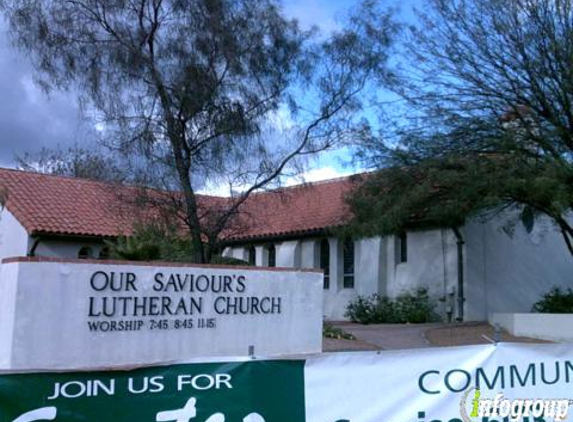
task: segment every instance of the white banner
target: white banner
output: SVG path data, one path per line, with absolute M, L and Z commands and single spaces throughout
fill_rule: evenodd
M 564 417 L 569 399 L 573 398 L 573 344 L 547 345 L 508 344 L 395 351 L 375 353 L 334 354 L 306 361 L 305 370 L 305 401 L 307 422 L 334 422 L 338 421 L 361 422 L 482 422 L 508 420 L 528 422 L 559 419 L 572 420 L 573 410 Z

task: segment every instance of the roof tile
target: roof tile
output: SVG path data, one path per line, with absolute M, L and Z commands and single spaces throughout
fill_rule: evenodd
M 6 207 L 24 227 L 29 234 L 47 234 L 110 237 L 131 233 L 134 224 L 139 218 L 149 216 L 152 211 L 138 209 L 135 199 L 141 190 L 135 187 L 113 185 L 95 181 L 7 169 L 0 169 L 0 192 L 5 191 L 7 195 Z M 357 179 L 349 177 L 314 183 L 254 194 L 240 207 L 240 217 L 234 229 L 224 233 L 225 239 L 237 241 L 249 239 L 266 238 L 309 232 L 342 225 L 348 221 L 351 213 L 345 203 L 344 197 L 352 188 Z M 226 199 L 207 196 L 198 196 L 200 206 L 210 206 L 214 203 L 223 204 Z M 151 191 L 158 195 L 160 191 Z

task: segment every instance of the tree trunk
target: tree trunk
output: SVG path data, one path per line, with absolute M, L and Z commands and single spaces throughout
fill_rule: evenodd
M 191 237 L 193 248 L 193 261 L 196 263 L 205 263 L 206 259 L 198 215 L 198 210 L 196 196 L 192 187 L 188 169 L 175 157 L 178 175 L 185 200 L 185 210 L 188 227 Z
M 198 210 L 196 196 L 193 189 L 190 176 L 191 162 L 189 157 L 185 157 L 183 152 L 186 147 L 186 141 L 183 134 L 183 131 L 178 128 L 175 118 L 170 114 L 171 102 L 159 75 L 153 67 L 152 72 L 154 76 L 161 101 L 167 125 L 167 132 L 171 145 L 174 156 L 175 164 L 180 184 L 185 200 L 185 211 L 186 219 L 193 247 L 193 261 L 196 263 L 205 263 L 205 256 L 200 223 L 198 215 Z

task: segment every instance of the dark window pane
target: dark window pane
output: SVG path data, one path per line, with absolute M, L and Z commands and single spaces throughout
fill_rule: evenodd
M 343 256 L 344 264 L 344 274 L 354 274 L 354 241 L 346 241 L 344 244 L 344 252 Z
M 88 259 L 92 258 L 92 252 L 91 248 L 87 247 L 83 247 L 79 250 L 78 254 L 78 258 L 81 259 Z
M 108 247 L 104 247 L 100 250 L 98 258 L 102 260 L 104 260 L 109 259 L 110 255 L 110 252 Z
M 329 243 L 327 239 L 323 239 L 320 244 L 320 267 L 324 272 L 324 289 L 329 289 L 329 285 L 330 285 L 329 281 L 330 261 L 330 252 Z
M 355 253 L 354 243 L 351 239 L 344 242 L 343 253 L 343 272 L 344 276 L 343 281 L 343 288 L 354 288 L 354 251 Z
M 255 266 L 256 264 L 256 252 L 255 247 L 250 247 L 249 250 L 248 261 L 250 265 Z
M 408 256 L 407 240 L 407 236 L 405 232 L 400 235 L 400 262 L 402 263 L 407 262 Z
M 268 247 L 268 267 L 275 267 L 276 265 L 276 249 L 274 245 L 272 245 Z

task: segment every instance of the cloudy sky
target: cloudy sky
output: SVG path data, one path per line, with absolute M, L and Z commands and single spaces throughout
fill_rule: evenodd
M 89 136 L 90 127 L 83 120 L 74 96 L 65 92 L 53 92 L 49 95 L 40 90 L 33 82 L 31 66 L 24 56 L 14 49 L 9 43 L 5 34 L 5 24 L 0 19 L 0 166 L 9 167 L 14 166 L 14 157 L 28 152 L 32 153 L 44 147 L 66 147 L 72 145 L 84 146 Z M 286 0 L 285 4 L 286 12 L 300 21 L 303 26 L 319 25 L 325 32 L 336 28 L 336 17 L 356 3 L 358 0 Z M 308 180 L 318 180 L 352 172 L 352 168 L 343 166 L 344 151 L 323 156 L 316 162 L 308 175 Z M 411 6 L 417 0 L 408 0 L 402 8 L 402 14 L 409 16 Z

